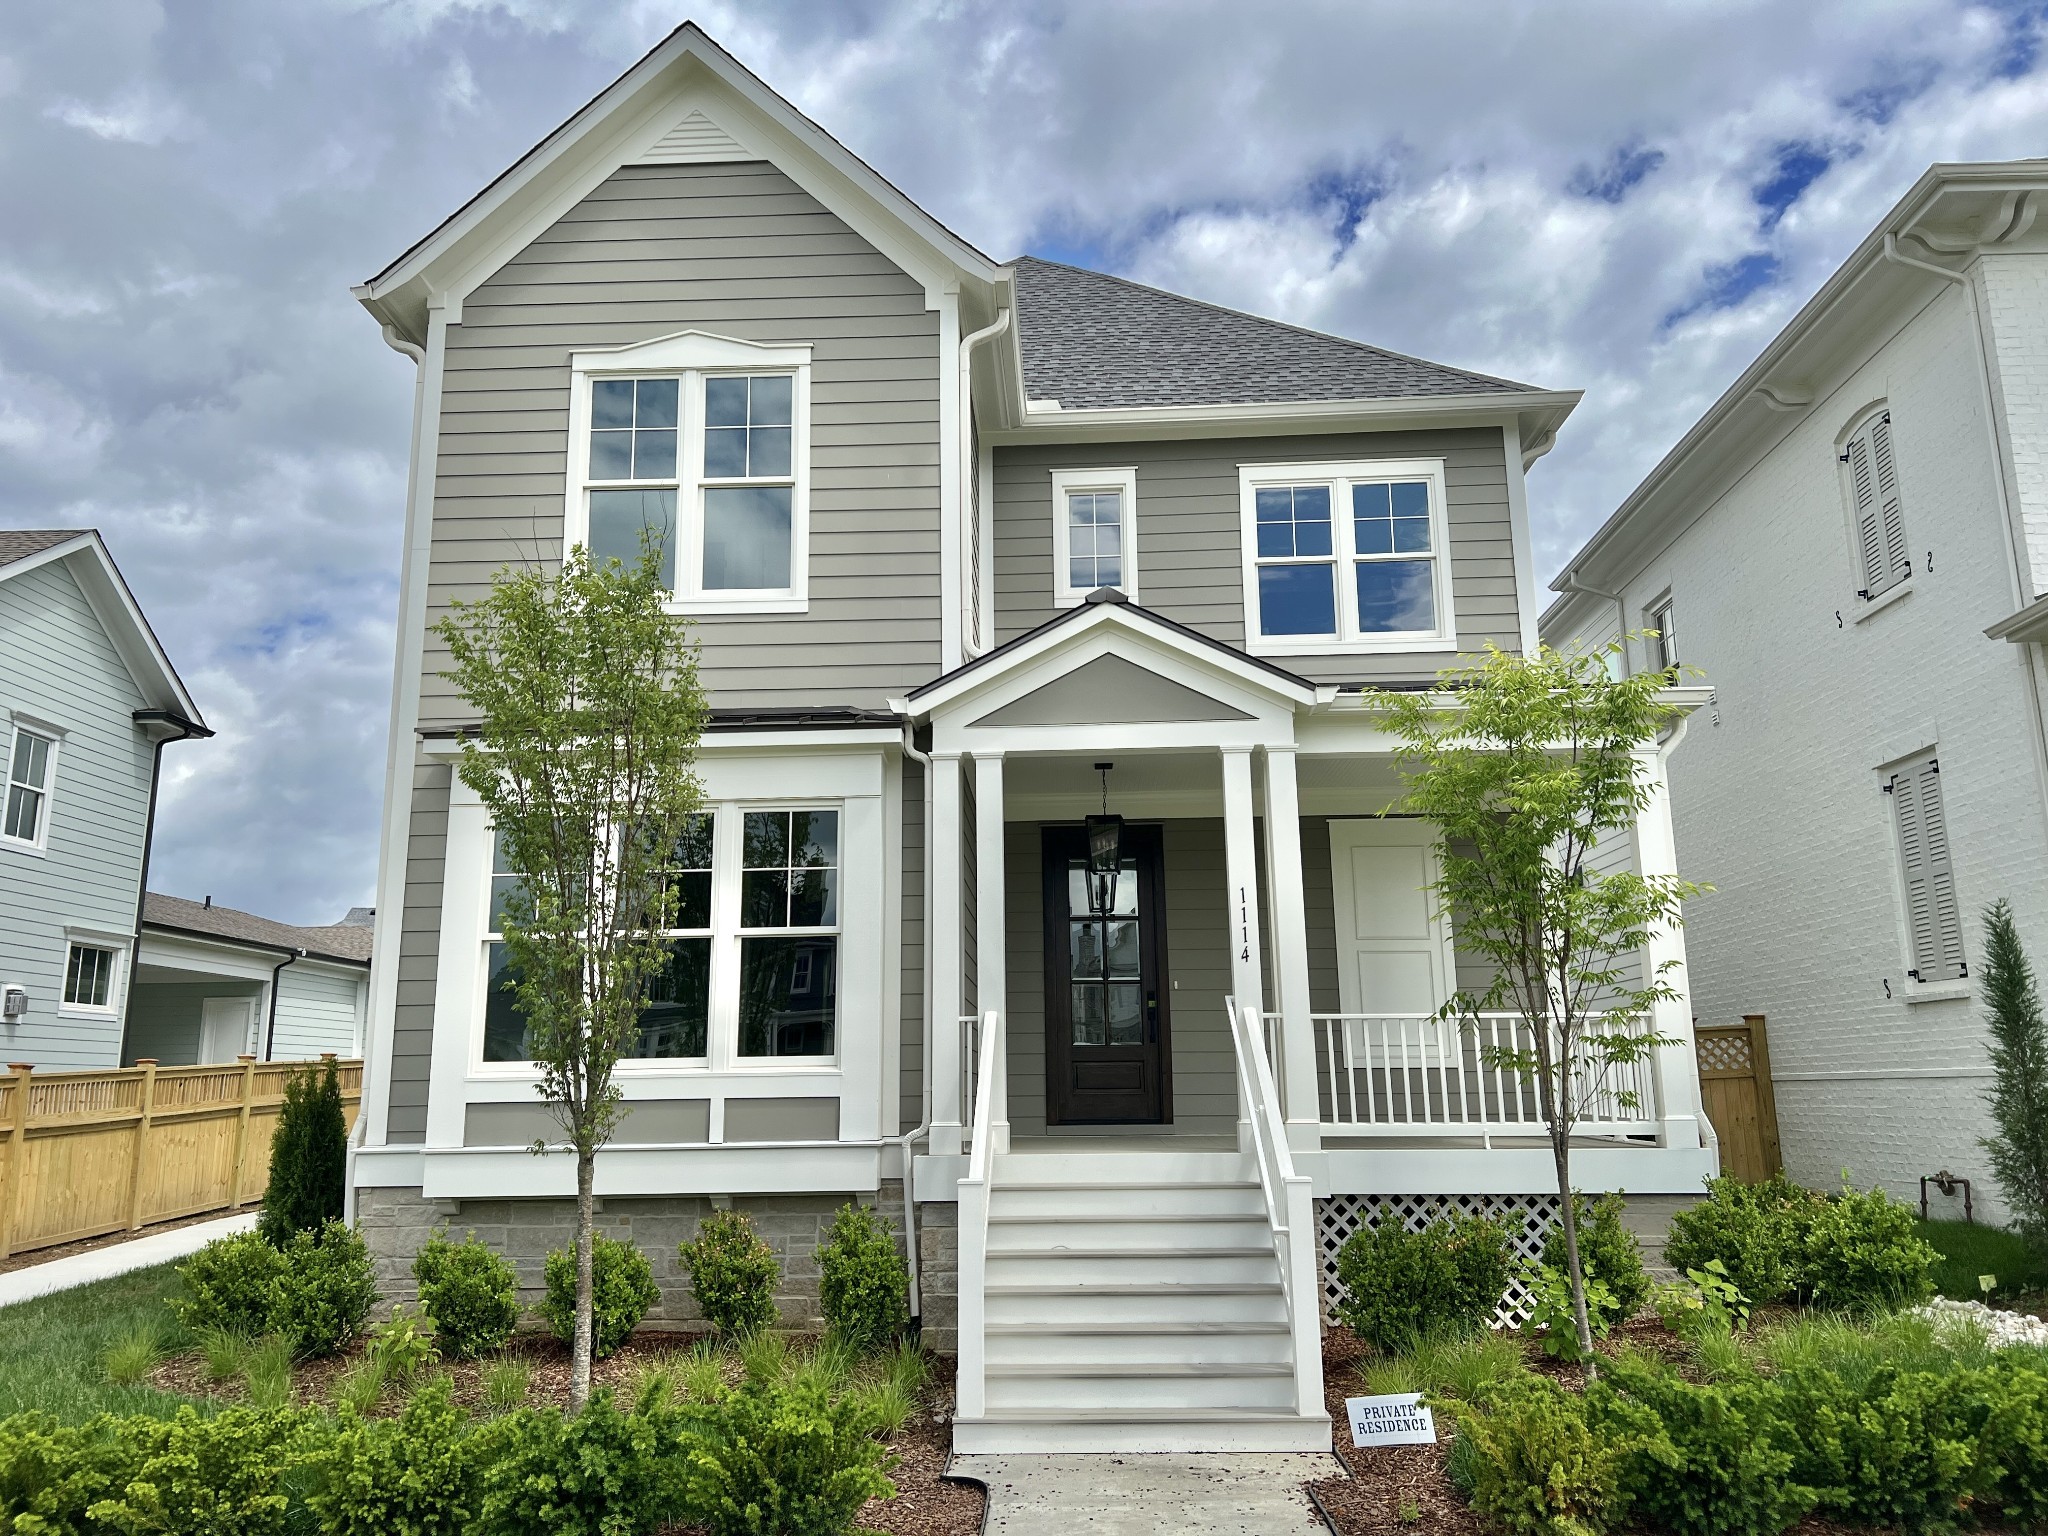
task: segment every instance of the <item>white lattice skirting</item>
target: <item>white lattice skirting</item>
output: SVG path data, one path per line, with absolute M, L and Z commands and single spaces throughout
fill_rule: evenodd
M 1557 1220 L 1562 1204 L 1555 1194 L 1515 1195 L 1335 1195 L 1317 1202 L 1325 1322 L 1336 1322 L 1334 1303 L 1339 1290 L 1336 1267 L 1338 1252 L 1349 1237 L 1361 1228 L 1372 1229 L 1390 1214 L 1410 1230 L 1419 1230 L 1448 1210 L 1507 1221 L 1511 1232 L 1515 1269 L 1495 1319 L 1495 1326 L 1517 1327 L 1529 1312 L 1529 1295 L 1522 1268 L 1539 1260 L 1546 1234 Z

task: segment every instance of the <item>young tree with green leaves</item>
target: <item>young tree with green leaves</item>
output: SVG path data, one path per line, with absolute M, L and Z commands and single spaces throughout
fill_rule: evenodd
M 1995 1077 L 1987 1099 L 1996 1134 L 1979 1142 L 1989 1157 L 1995 1179 L 2023 1235 L 2035 1246 L 2048 1246 L 2048 1031 L 2034 977 L 2006 899 L 2000 898 L 1985 914 L 1985 947 L 1981 994 L 1990 1029 L 1989 1053 Z
M 1638 758 L 1676 714 L 1658 694 L 1675 680 L 1667 671 L 1614 678 L 1606 660 L 1608 651 L 1511 655 L 1490 646 L 1482 659 L 1447 669 L 1432 693 L 1377 693 L 1369 700 L 1404 745 L 1405 796 L 1397 809 L 1435 825 L 1440 874 L 1431 891 L 1439 915 L 1452 916 L 1461 947 L 1492 962 L 1493 981 L 1482 991 L 1459 990 L 1438 1016 L 1473 1021 L 1484 1012 L 1513 1011 L 1528 1020 L 1527 1037 L 1507 1046 L 1481 1045 L 1484 1064 L 1532 1079 L 1554 1158 L 1574 1321 L 1588 1369 L 1594 1365 L 1571 1167 L 1571 1138 L 1587 1104 L 1605 1095 L 1632 1108 L 1634 1093 L 1612 1087 L 1616 1070 L 1647 1059 L 1667 1040 L 1649 1023 L 1654 1005 L 1677 997 L 1664 963 L 1645 976 L 1634 962 L 1655 931 L 1678 922 L 1680 903 L 1703 888 L 1675 878 L 1597 869 L 1592 858 L 1603 835 L 1632 829 L 1652 795 Z
M 678 894 L 666 871 L 702 793 L 693 768 L 705 712 L 688 622 L 667 609 L 658 551 L 650 542 L 637 566 L 591 561 L 582 546 L 572 548 L 560 571 L 500 570 L 486 598 L 458 604 L 436 627 L 454 663 L 446 672 L 477 713 L 475 732 L 464 741 L 458 773 L 489 813 L 507 870 L 518 877 L 497 918 L 515 979 L 510 983 L 539 1085 L 576 1160 L 576 1312 L 572 1351 L 571 1401 L 579 1408 L 589 1393 L 593 1340 L 594 1167 L 622 1112 L 614 1068 L 634 1043 L 651 984 L 673 961 L 663 930 L 672 926 Z

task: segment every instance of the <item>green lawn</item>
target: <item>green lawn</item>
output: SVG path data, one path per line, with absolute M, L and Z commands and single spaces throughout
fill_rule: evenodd
M 168 1413 L 188 1399 L 144 1386 L 116 1386 L 108 1381 L 100 1361 L 105 1350 L 145 1329 L 154 1329 L 161 1350 L 172 1351 L 189 1343 L 164 1302 L 179 1286 L 173 1266 L 166 1264 L 0 1309 L 0 1417 L 26 1410 L 44 1410 L 67 1420 L 80 1420 L 102 1411 L 125 1413 Z
M 1939 1294 L 1958 1299 L 1981 1299 L 1979 1276 L 1989 1274 L 1997 1278 L 1996 1296 L 2006 1299 L 2020 1292 L 2048 1290 L 2048 1265 L 2011 1230 L 1959 1221 L 1928 1221 L 1915 1223 L 1920 1235 L 1943 1255 L 1943 1261 L 1935 1266 L 1934 1277 Z

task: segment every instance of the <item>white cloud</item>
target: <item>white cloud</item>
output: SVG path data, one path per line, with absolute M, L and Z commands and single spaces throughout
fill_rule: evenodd
M 141 89 L 132 89 L 98 106 L 72 97 L 60 98 L 45 109 L 47 116 L 70 127 L 78 128 L 102 140 L 155 146 L 187 127 L 182 109 Z

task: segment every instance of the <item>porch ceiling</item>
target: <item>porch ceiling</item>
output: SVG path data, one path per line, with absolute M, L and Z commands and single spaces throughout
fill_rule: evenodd
M 1009 820 L 1072 819 L 1101 808 L 1103 783 L 1093 764 L 1105 760 L 1115 763 L 1109 777 L 1109 809 L 1129 816 L 1221 816 L 1224 812 L 1221 770 L 1214 750 L 1173 752 L 1082 752 L 1064 755 L 1009 755 L 1004 784 L 1005 813 Z M 1391 758 L 1358 756 L 1297 758 L 1300 806 L 1308 814 L 1370 814 L 1396 803 L 1403 789 Z M 1263 798 L 1263 763 L 1255 758 L 1254 769 Z

